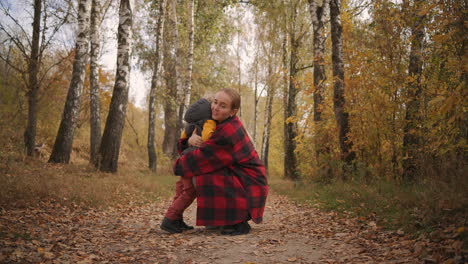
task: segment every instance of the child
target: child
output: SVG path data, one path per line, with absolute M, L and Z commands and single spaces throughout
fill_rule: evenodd
M 193 229 L 193 227 L 186 224 L 183 220 L 183 213 L 190 205 L 196 197 L 196 191 L 191 178 L 180 177 L 176 184 L 176 193 L 172 203 L 168 209 L 161 225 L 160 224 L 161 229 L 171 233 L 180 233 L 185 230 Z M 216 127 L 216 121 L 211 119 L 211 102 L 206 98 L 202 98 L 188 107 L 183 119 L 188 123 L 183 133 L 182 131 L 181 139 L 185 139 L 190 137 L 195 130 L 201 137 L 203 142 L 210 138 Z M 193 146 L 186 149 L 182 152 L 182 155 L 197 148 Z

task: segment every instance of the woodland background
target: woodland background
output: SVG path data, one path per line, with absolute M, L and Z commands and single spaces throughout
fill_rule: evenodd
M 432 227 L 444 225 L 466 226 L 468 202 L 468 182 L 466 174 L 468 120 L 466 95 L 467 69 L 467 3 L 460 0 L 437 1 L 281 0 L 208 0 L 204 1 L 156 0 L 115 1 L 95 0 L 67 1 L 50 0 L 20 1 L 1 0 L 0 41 L 0 162 L 1 207 L 33 203 L 39 197 L 56 199 L 66 204 L 106 205 L 126 199 L 125 195 L 154 199 L 172 192 L 171 164 L 176 155 L 175 146 L 182 125 L 181 114 L 190 102 L 224 87 L 230 87 L 241 91 L 242 107 L 239 114 L 268 169 L 271 187 L 303 202 L 319 204 L 325 208 L 376 217 L 379 222 L 391 227 L 430 231 Z M 116 47 L 119 53 L 111 60 L 118 65 L 110 71 L 103 59 Z M 130 83 L 142 85 L 130 88 L 146 97 L 140 102 L 128 97 Z M 140 71 L 146 78 L 133 82 L 129 81 L 130 71 Z

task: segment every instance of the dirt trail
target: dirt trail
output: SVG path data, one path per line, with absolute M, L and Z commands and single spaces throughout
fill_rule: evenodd
M 312 208 L 297 205 L 282 196 L 271 194 L 268 199 L 264 223 L 259 225 L 253 224 L 251 233 L 243 236 L 225 236 L 216 231 L 198 227 L 194 230 L 180 234 L 170 235 L 158 228 L 169 201 L 164 201 L 142 206 L 129 206 L 101 211 L 89 211 L 71 210 L 56 203 L 44 203 L 39 209 L 33 208 L 0 211 L 0 263 L 191 263 L 391 263 L 422 263 L 415 257 L 425 248 L 416 241 L 394 232 L 383 232 L 378 229 L 373 221 L 341 218 L 332 213 L 328 213 Z M 187 222 L 192 225 L 195 221 L 194 205 L 188 211 Z

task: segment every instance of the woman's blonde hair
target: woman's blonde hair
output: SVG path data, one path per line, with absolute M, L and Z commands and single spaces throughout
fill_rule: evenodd
M 231 99 L 232 100 L 231 105 L 231 109 L 240 109 L 241 103 L 241 99 L 240 95 L 237 90 L 230 88 L 223 88 L 219 90 L 219 92 L 223 92 L 227 94 Z

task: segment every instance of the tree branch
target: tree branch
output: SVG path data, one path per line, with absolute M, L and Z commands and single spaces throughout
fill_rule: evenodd
M 17 19 L 12 16 L 9 11 L 4 5 L 2 1 L 0 1 L 0 5 L 2 9 L 4 14 L 12 20 L 19 28 L 22 32 L 26 38 L 26 39 L 28 43 L 30 47 L 31 45 L 31 41 L 28 37 L 28 35 L 26 31 L 24 29 L 20 24 Z M 9 35 L 11 34 L 8 34 L 3 26 L 2 24 L 3 31 Z
M 297 69 L 297 72 L 299 72 L 306 69 L 311 68 L 313 68 L 313 64 L 311 65 L 309 65 L 301 67 Z
M 48 68 L 47 68 L 42 76 L 39 80 L 38 83 L 39 83 L 39 87 L 41 87 L 41 85 L 48 73 L 48 72 L 56 66 L 60 64 L 67 59 L 72 55 L 72 51 L 69 51 L 67 55 L 61 58 L 60 59 L 60 60 L 54 63 Z
M 19 68 L 15 65 L 10 62 L 9 58 L 5 58 L 3 55 L 3 54 L 0 53 L 0 59 L 4 61 L 8 66 L 12 68 L 18 72 L 22 74 L 26 74 L 26 71 Z

